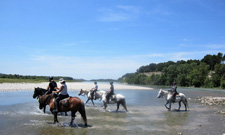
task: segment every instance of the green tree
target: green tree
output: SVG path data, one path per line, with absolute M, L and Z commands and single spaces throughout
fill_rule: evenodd
M 214 69 L 215 73 L 212 75 L 212 79 L 214 83 L 215 88 L 216 87 L 220 87 L 221 85 L 221 81 L 222 83 L 225 77 L 225 64 L 216 64 L 215 67 L 215 71 Z
M 214 70 L 215 65 L 217 64 L 221 64 L 221 63 L 223 60 L 223 54 L 221 53 L 216 54 L 218 55 L 209 55 L 209 54 L 204 57 L 201 61 L 202 62 L 203 62 L 210 66 L 209 68 L 210 70 Z
M 163 74 L 166 78 L 165 86 L 166 85 L 171 85 L 172 84 L 174 80 L 176 80 L 178 72 L 177 70 L 177 66 L 175 65 L 171 65 L 168 67 L 163 69 L 163 73 L 165 74 Z
M 196 87 L 200 87 L 204 85 L 205 79 L 208 75 L 209 71 L 208 68 L 210 67 L 205 63 L 200 63 L 200 65 L 196 65 L 190 73 L 190 75 L 189 75 L 191 79 L 191 85 L 194 85 Z

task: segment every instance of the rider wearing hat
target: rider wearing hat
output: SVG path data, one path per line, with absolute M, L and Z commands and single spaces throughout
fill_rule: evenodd
M 59 93 L 58 98 L 57 96 L 54 102 L 55 104 L 55 108 L 54 112 L 58 112 L 59 104 L 60 100 L 64 99 L 65 98 L 69 97 L 67 90 L 67 86 L 65 80 L 62 78 L 60 78 L 59 81 L 61 85 L 61 87 L 56 89 L 59 89 L 53 93 Z
M 47 94 L 51 94 L 53 92 L 51 91 L 56 91 L 57 87 L 57 83 L 53 80 L 53 77 L 49 77 L 49 85 L 47 86 L 47 90 L 49 90 L 45 93 Z

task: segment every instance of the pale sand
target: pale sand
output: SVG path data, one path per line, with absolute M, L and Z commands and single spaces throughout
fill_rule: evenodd
M 29 91 L 34 90 L 35 87 L 38 87 L 46 89 L 48 85 L 48 82 L 44 82 L 42 83 L 1 83 L 0 86 L 0 91 L 16 91 L 20 90 Z M 93 82 L 67 82 L 66 85 L 67 83 L 68 90 L 77 90 L 84 89 L 88 90 L 94 87 L 94 86 Z M 115 91 L 116 89 L 125 90 L 152 90 L 152 88 L 146 87 L 137 86 L 131 85 L 121 84 L 115 83 L 114 85 Z M 99 88 L 97 89 L 102 90 L 108 90 L 110 88 L 110 84 L 100 83 L 98 85 Z M 59 83 L 57 83 L 58 85 L 59 88 Z

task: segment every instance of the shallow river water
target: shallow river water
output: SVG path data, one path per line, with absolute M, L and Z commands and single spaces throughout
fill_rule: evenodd
M 128 111 L 129 112 L 125 112 L 122 105 L 118 113 L 115 112 L 116 108 L 116 104 L 108 105 L 107 112 L 101 107 L 103 102 L 95 101 L 96 107 L 92 106 L 90 101 L 86 106 L 86 110 L 88 121 L 88 127 L 83 127 L 83 122 L 79 113 L 78 113 L 74 124 L 72 128 L 69 125 L 71 118 L 69 112 L 69 116 L 64 116 L 64 114 L 59 114 L 58 120 L 65 126 L 61 127 L 53 123 L 53 116 L 50 112 L 48 106 L 45 114 L 38 107 L 38 100 L 32 98 L 33 91 L 0 92 L 0 135 L 20 135 L 24 134 L 29 135 L 67 135 L 71 134 L 76 135 L 140 135 L 175 135 L 179 134 L 188 135 L 208 135 L 223 135 L 225 132 L 225 116 L 216 112 L 224 110 L 224 106 L 209 106 L 201 104 L 196 98 L 202 96 L 225 96 L 225 92 L 216 91 L 208 91 L 197 89 L 178 89 L 178 92 L 182 92 L 188 97 L 189 107 L 188 111 L 183 111 L 184 107 L 183 104 L 179 112 L 174 109 L 178 107 L 176 103 L 172 105 L 172 111 L 168 111 L 164 106 L 165 102 L 165 98 L 158 99 L 157 96 L 159 88 L 154 88 L 154 90 L 116 90 L 115 93 L 125 95 Z M 78 91 L 69 91 L 70 96 L 78 96 Z M 86 101 L 86 97 L 81 96 L 80 98 Z

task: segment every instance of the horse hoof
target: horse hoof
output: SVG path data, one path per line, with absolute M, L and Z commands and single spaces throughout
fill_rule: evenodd
M 58 122 L 57 125 L 61 127 L 63 127 L 63 125 L 62 124 Z

